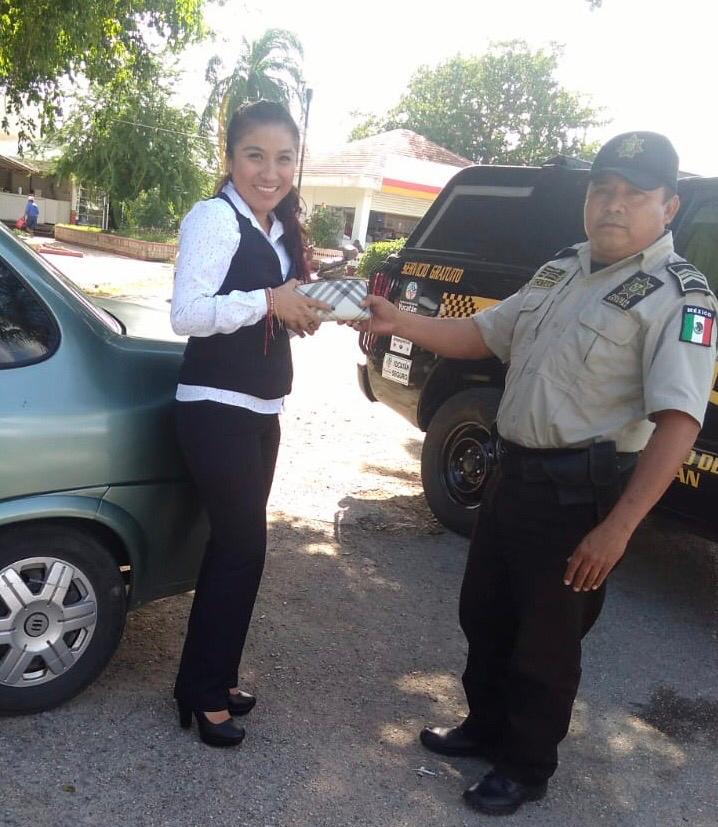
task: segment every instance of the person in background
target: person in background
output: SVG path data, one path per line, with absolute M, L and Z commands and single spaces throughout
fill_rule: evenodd
M 31 235 L 33 235 L 37 226 L 39 214 L 39 209 L 36 203 L 33 195 L 29 195 L 26 204 L 24 212 L 25 228 Z

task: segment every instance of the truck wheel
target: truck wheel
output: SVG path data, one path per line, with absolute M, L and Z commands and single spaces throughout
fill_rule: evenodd
M 20 525 L 0 534 L 0 714 L 11 715 L 32 713 L 52 708 L 73 697 L 97 677 L 115 650 L 122 634 L 126 611 L 125 586 L 116 562 L 110 553 L 98 540 L 76 528 L 50 523 L 24 527 Z
M 491 434 L 502 392 L 493 388 L 463 390 L 451 397 L 440 407 L 430 422 L 423 445 L 421 460 L 422 483 L 429 506 L 438 520 L 450 529 L 467 537 L 471 534 L 485 485 L 494 463 L 494 445 Z

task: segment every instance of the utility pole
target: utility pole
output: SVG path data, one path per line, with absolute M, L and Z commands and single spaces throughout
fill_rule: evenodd
M 313 95 L 313 90 L 310 88 L 305 88 L 305 107 L 302 145 L 300 162 L 297 187 L 298 193 L 301 193 L 303 170 L 306 146 L 306 141 L 310 107 Z

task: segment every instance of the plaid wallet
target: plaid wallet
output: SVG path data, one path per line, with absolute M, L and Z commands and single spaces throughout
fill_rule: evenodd
M 351 279 L 326 279 L 299 285 L 296 289 L 307 296 L 330 305 L 332 309 L 325 311 L 318 311 L 318 315 L 325 321 L 358 321 L 369 318 L 369 309 L 361 307 L 361 303 L 367 296 L 367 280 L 353 278 Z

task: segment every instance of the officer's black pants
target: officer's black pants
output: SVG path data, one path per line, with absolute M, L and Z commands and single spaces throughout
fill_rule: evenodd
M 278 416 L 258 414 L 242 408 L 211 402 L 182 402 L 176 404 L 177 429 L 181 447 L 203 503 L 208 512 L 211 531 L 198 579 L 175 689 L 175 697 L 198 711 L 226 710 L 228 689 L 237 685 L 237 673 L 264 565 L 266 546 L 266 504 L 271 487 L 280 439 Z
M 536 784 L 550 778 L 557 766 L 557 745 L 566 735 L 581 674 L 581 640 L 595 622 L 603 605 L 605 586 L 595 591 L 577 593 L 562 583 L 568 557 L 597 521 L 595 504 L 559 505 L 552 483 L 528 483 L 515 478 L 508 479 L 499 471 L 489 483 L 471 544 L 460 599 L 460 621 L 470 647 L 463 681 L 470 712 L 465 726 L 499 753 L 498 770 L 517 781 Z

